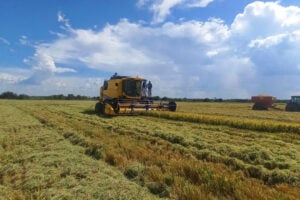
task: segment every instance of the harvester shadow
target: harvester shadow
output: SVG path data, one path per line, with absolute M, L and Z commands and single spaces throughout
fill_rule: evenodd
M 87 109 L 85 110 L 79 113 L 81 113 L 87 115 L 95 115 L 102 118 L 112 118 L 115 116 L 110 116 L 96 113 L 95 111 L 90 109 Z
M 92 115 L 96 114 L 94 110 L 88 109 L 85 110 L 80 113 L 88 115 Z

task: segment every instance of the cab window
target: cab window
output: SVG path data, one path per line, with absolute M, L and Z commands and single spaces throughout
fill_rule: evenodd
M 109 81 L 105 80 L 103 86 L 104 90 L 107 90 L 108 86 L 108 82 Z

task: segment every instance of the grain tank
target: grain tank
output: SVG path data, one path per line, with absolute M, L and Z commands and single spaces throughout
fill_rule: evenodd
M 263 94 L 256 96 L 252 96 L 251 99 L 252 102 L 254 102 L 254 104 L 252 108 L 254 110 L 268 110 L 269 107 L 272 107 L 273 104 L 276 100 L 276 98 L 272 96 Z

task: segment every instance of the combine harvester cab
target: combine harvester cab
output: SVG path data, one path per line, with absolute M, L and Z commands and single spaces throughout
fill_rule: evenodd
M 254 104 L 252 108 L 254 110 L 268 110 L 268 108 L 273 106 L 273 104 L 276 100 L 276 98 L 272 96 L 268 95 L 259 95 L 257 96 L 252 96 L 251 101 L 255 103 Z
M 285 110 L 291 112 L 300 112 L 300 96 L 291 96 L 291 100 L 287 103 Z
M 112 115 L 134 115 L 138 113 L 138 112 L 158 110 L 159 111 L 176 111 L 177 106 L 175 102 L 155 101 L 150 98 L 144 97 L 142 85 L 146 80 L 142 78 L 137 77 L 119 76 L 115 75 L 109 80 L 105 80 L 103 85 L 100 89 L 100 93 L 99 102 L 96 103 L 95 107 L 95 111 L 97 114 Z

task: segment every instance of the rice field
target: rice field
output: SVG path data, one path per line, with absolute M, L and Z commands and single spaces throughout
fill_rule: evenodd
M 178 103 L 178 112 L 172 113 L 166 112 L 162 113 L 148 112 L 138 116 L 122 117 L 108 117 L 95 115 L 94 110 L 95 101 L 24 101 L 2 100 L 0 106 L 0 199 L 184 199 L 300 199 L 300 136 L 299 131 L 300 113 L 290 113 L 282 111 L 284 104 L 278 104 L 276 109 L 268 111 L 251 111 L 252 104 L 246 103 Z
M 199 114 L 203 114 L 216 116 L 220 116 L 236 118 L 245 119 L 251 119 L 265 121 L 270 121 L 294 123 L 300 123 L 300 117 L 299 119 L 300 114 L 296 112 L 284 112 L 286 104 L 282 103 L 275 103 L 273 108 L 271 108 L 267 111 L 258 111 L 252 110 L 253 103 L 234 103 L 228 102 L 220 103 L 216 102 L 212 103 L 203 103 L 205 102 L 197 103 L 193 103 L 179 102 L 178 108 L 178 112 L 192 113 Z
M 144 115 L 151 116 L 180 121 L 184 121 L 200 123 L 204 123 L 214 125 L 224 125 L 241 129 L 261 131 L 272 132 L 283 132 L 300 133 L 299 113 L 284 112 L 283 109 L 274 111 L 256 111 L 252 110 L 248 103 L 241 104 L 231 103 L 224 103 L 222 108 L 222 104 L 216 103 L 212 103 L 210 105 L 206 103 L 200 104 L 191 103 L 187 104 L 186 103 L 179 106 L 178 112 L 174 113 L 151 112 L 147 113 L 143 113 Z M 189 109 L 192 112 L 188 112 Z

